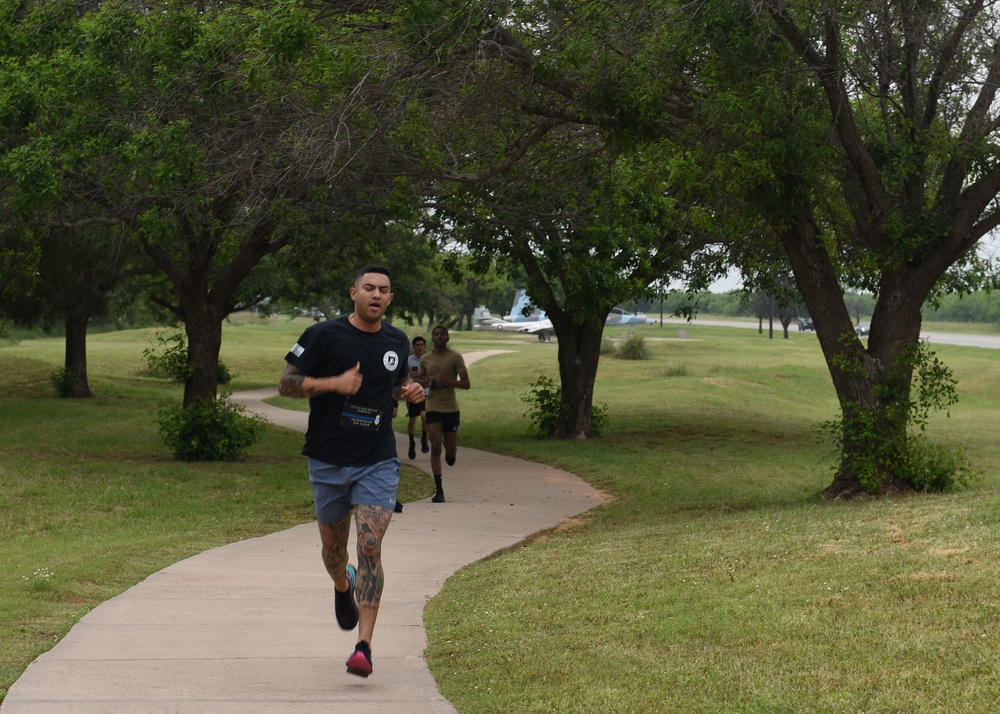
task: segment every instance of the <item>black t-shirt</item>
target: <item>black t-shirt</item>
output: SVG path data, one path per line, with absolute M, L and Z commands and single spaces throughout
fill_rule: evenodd
M 369 465 L 396 457 L 396 443 L 392 428 L 393 386 L 405 376 L 410 344 L 405 333 L 384 322 L 377 333 L 369 333 L 355 328 L 345 316 L 313 325 L 306 329 L 286 356 L 285 360 L 309 377 L 324 377 L 338 375 L 360 363 L 362 382 L 359 392 L 349 397 L 333 393 L 310 398 L 310 412 L 303 454 L 321 461 L 339 466 L 358 466 Z

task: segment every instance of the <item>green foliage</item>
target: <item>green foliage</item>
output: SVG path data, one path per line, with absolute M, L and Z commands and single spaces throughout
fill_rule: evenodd
M 932 442 L 923 434 L 910 436 L 907 443 L 906 468 L 910 484 L 919 492 L 944 493 L 953 492 L 967 488 L 980 478 L 980 474 L 974 469 L 964 451 L 950 445 Z
M 531 421 L 528 432 L 544 436 L 550 436 L 555 433 L 562 411 L 561 387 L 555 383 L 553 379 L 542 373 L 535 382 L 529 383 L 530 390 L 521 396 L 521 400 L 531 406 L 525 414 Z
M 968 322 L 991 323 L 1000 326 L 1000 297 L 991 291 L 980 290 L 962 295 L 945 295 L 935 300 L 933 304 L 928 304 L 924 311 L 924 319 L 957 322 Z
M 607 404 L 593 404 L 591 414 L 591 435 L 597 437 L 603 433 L 609 423 L 608 408 Z
M 71 398 L 74 396 L 77 384 L 77 380 L 75 375 L 64 368 L 60 367 L 51 374 L 50 381 L 58 398 Z
M 154 337 L 159 347 L 150 347 L 143 350 L 143 356 L 146 363 L 146 373 L 150 376 L 168 379 L 177 383 L 185 383 L 187 379 L 193 376 L 194 367 L 188 363 L 186 338 L 183 332 L 178 331 L 170 334 L 158 333 Z M 226 365 L 221 360 L 217 366 L 217 383 L 223 385 L 228 384 L 233 377 Z
M 240 461 L 244 459 L 248 451 L 262 436 L 267 422 L 263 418 L 247 413 L 245 407 L 231 402 L 226 394 L 214 399 L 204 399 L 195 402 L 186 408 L 171 405 L 160 407 L 158 419 L 161 438 L 178 460 L 191 461 Z
M 547 437 L 555 434 L 564 414 L 565 407 L 562 395 L 561 386 L 556 384 L 553 379 L 542 373 L 535 382 L 529 383 L 530 389 L 521 396 L 521 401 L 531 406 L 525 414 L 531 420 L 528 432 Z M 594 404 L 591 413 L 592 425 L 591 432 L 593 436 L 599 436 L 608 425 L 608 407 Z
M 679 364 L 666 367 L 659 372 L 660 376 L 667 378 L 678 377 L 687 377 L 691 372 L 686 364 Z
M 914 367 L 914 378 L 907 410 L 911 417 L 911 423 L 918 427 L 921 431 L 925 430 L 931 413 L 938 411 L 946 411 L 957 402 L 958 398 L 956 389 L 957 381 L 954 377 L 950 368 L 941 361 L 926 343 L 922 342 L 909 348 L 907 353 Z M 913 390 L 917 392 L 913 399 Z
M 143 354 L 149 375 L 172 380 L 178 383 L 184 383 L 189 377 L 193 376 L 193 367 L 188 363 L 186 338 L 183 332 L 175 332 L 170 334 L 156 333 L 155 339 L 159 346 L 144 349 Z
M 857 473 L 861 484 L 868 493 L 878 493 L 890 473 L 919 491 L 951 490 L 965 485 L 970 481 L 971 473 L 965 460 L 954 447 L 930 444 L 923 435 L 932 413 L 947 410 L 957 402 L 956 382 L 949 368 L 941 362 L 924 342 L 901 351 L 895 365 L 875 388 L 877 403 L 870 405 L 849 404 L 845 416 L 823 423 L 820 429 L 831 435 L 838 451 L 847 456 L 849 467 Z M 860 376 L 865 371 L 858 365 L 851 365 L 842 360 L 837 363 L 840 368 Z M 894 422 L 901 422 L 906 426 L 900 433 L 890 428 Z
M 0 318 L 0 347 L 14 345 L 18 343 L 19 339 L 12 330 L 12 324 L 8 321 Z
M 619 342 L 616 348 L 615 353 L 616 358 L 624 360 L 645 360 L 650 358 L 649 350 L 642 336 L 634 333 L 630 333 L 622 338 Z

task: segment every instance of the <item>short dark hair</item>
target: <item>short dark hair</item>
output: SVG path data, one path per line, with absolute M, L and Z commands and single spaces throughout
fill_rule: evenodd
M 438 330 L 443 330 L 446 334 L 450 334 L 448 328 L 444 325 L 438 325 L 433 328 L 432 333 L 432 334 Z
M 375 273 L 382 274 L 389 278 L 391 284 L 392 277 L 389 268 L 384 265 L 372 263 L 362 266 L 357 272 L 354 280 L 354 284 L 357 284 L 360 279 L 366 274 L 371 273 Z
M 413 338 L 411 342 L 411 346 L 415 346 L 416 342 L 420 341 L 425 343 L 426 345 L 426 339 L 422 336 L 417 335 Z

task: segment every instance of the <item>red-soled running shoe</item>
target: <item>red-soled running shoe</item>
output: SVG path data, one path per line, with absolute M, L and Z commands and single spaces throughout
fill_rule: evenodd
M 347 661 L 346 665 L 348 673 L 367 678 L 373 671 L 370 646 L 366 641 L 360 641 L 356 646 L 355 651 Z

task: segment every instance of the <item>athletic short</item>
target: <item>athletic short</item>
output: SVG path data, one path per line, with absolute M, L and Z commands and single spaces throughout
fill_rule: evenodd
M 436 412 L 428 411 L 426 414 L 426 424 L 441 423 L 445 432 L 457 432 L 460 424 L 459 412 Z
M 420 403 L 415 403 L 407 402 L 407 416 L 412 418 L 419 417 L 425 410 L 425 401 L 418 402 Z
M 364 466 L 336 466 L 309 457 L 309 474 L 314 497 L 314 505 L 317 518 L 320 522 L 335 523 L 348 515 L 353 506 L 368 505 L 391 509 L 395 507 L 399 477 L 400 459 L 394 458 Z

